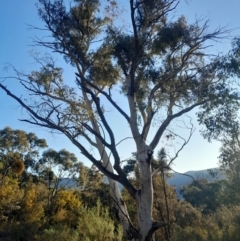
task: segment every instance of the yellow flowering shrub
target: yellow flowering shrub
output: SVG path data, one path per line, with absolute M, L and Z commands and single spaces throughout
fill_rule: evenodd
M 16 210 L 20 209 L 20 202 L 22 198 L 23 194 L 23 192 L 19 187 L 18 180 L 10 178 L 11 177 L 5 177 L 4 183 L 1 185 L 0 190 L 0 219 L 2 220 L 9 218 L 14 210 Z
M 46 201 L 43 194 L 38 186 L 34 184 L 31 184 L 27 186 L 24 191 L 24 195 L 21 204 L 21 219 L 28 223 L 32 223 L 35 222 L 39 224 L 41 223 L 39 222 L 44 216 L 44 205 Z
M 79 210 L 81 206 L 81 202 L 78 196 L 74 190 L 60 190 L 56 195 L 53 202 L 52 206 L 53 214 L 52 219 L 55 223 L 60 222 L 62 222 L 66 224 L 75 225 L 77 221 L 79 213 Z

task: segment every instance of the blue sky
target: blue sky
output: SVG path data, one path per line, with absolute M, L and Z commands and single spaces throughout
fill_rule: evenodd
M 27 71 L 34 70 L 34 62 L 29 52 L 33 49 L 32 40 L 34 36 L 42 36 L 43 33 L 34 30 L 30 30 L 28 24 L 41 27 L 43 24 L 38 17 L 34 0 L 9 0 L 7 1 L 0 1 L 0 77 L 13 74 L 9 68 L 6 73 L 6 66 L 10 63 L 20 70 Z M 211 30 L 222 26 L 228 26 L 228 28 L 233 29 L 231 36 L 240 35 L 240 17 L 239 13 L 240 5 L 240 0 L 231 0 L 227 1 L 223 0 L 182 0 L 179 6 L 175 12 L 176 16 L 184 14 L 189 22 L 193 22 L 196 17 L 207 18 L 211 18 L 209 23 Z M 20 122 L 17 120 L 26 117 L 23 110 L 10 98 L 6 96 L 4 92 L 0 90 L 0 129 L 9 126 L 15 129 L 22 129 L 28 132 L 34 132 L 40 137 L 46 139 L 49 145 L 57 150 L 64 148 L 76 153 L 80 160 L 85 160 L 79 155 L 79 151 L 65 138 L 56 134 L 52 134 L 47 131 L 35 126 Z M 218 142 L 209 143 L 200 136 L 198 126 L 190 142 L 175 161 L 173 167 L 176 171 L 183 172 L 190 170 L 197 170 L 211 168 L 217 166 L 217 158 L 220 145 Z M 135 149 L 131 147 L 131 143 L 126 141 L 122 146 L 120 156 L 124 159 L 128 158 Z M 214 51 L 225 52 L 230 48 L 230 44 L 229 40 L 223 40 L 219 43 L 215 44 Z M 64 76 L 73 76 L 71 68 L 67 67 L 59 57 L 56 57 L 59 64 L 64 66 Z M 15 93 L 22 94 L 22 91 L 13 83 L 10 84 Z M 119 130 L 120 123 L 118 123 L 118 119 L 115 115 L 114 128 Z M 127 135 L 128 129 L 126 127 L 121 128 L 122 136 Z

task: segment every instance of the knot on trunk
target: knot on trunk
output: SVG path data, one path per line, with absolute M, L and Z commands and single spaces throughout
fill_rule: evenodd
M 151 158 L 152 160 L 153 151 L 149 149 L 147 152 L 147 156 L 148 156 L 147 158 L 147 162 L 150 166 Z

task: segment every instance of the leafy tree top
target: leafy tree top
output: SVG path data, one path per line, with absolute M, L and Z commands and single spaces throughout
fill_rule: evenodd
M 35 39 L 35 43 L 63 56 L 65 60 L 75 68 L 75 87 L 71 85 L 68 79 L 64 79 L 62 75 L 63 69 L 56 66 L 52 58 L 48 56 L 44 59 L 36 58 L 37 62 L 41 65 L 39 70 L 25 75 L 16 70 L 17 78 L 30 95 L 28 102 L 14 94 L 1 82 L 0 87 L 28 111 L 29 117 L 23 121 L 63 133 L 97 168 L 109 178 L 112 195 L 116 198 L 118 213 L 126 234 L 130 238 L 139 237 L 143 240 L 151 240 L 152 233 L 164 224 L 152 220 L 152 210 L 153 196 L 151 160 L 155 149 L 163 136 L 174 121 L 197 107 L 202 107 L 203 111 L 198 114 L 200 123 L 205 124 L 210 132 L 210 137 L 217 131 L 221 131 L 222 121 L 218 113 L 223 113 L 226 117 L 238 104 L 238 93 L 233 89 L 234 83 L 232 77 L 239 75 L 238 41 L 230 54 L 225 56 L 211 56 L 206 49 L 210 42 L 218 40 L 224 36 L 229 31 L 222 29 L 208 32 L 208 22 L 198 21 L 190 25 L 182 15 L 179 19 L 173 18 L 173 13 L 180 1 L 174 0 L 129 0 L 128 10 L 129 16 L 129 26 L 124 27 L 116 19 L 120 2 L 114 1 L 101 2 L 97 0 L 75 0 L 69 8 L 65 7 L 63 0 L 39 0 L 39 16 L 43 21 L 50 37 L 41 39 Z M 140 188 L 135 187 L 130 183 L 126 174 L 123 170 L 117 141 L 117 133 L 113 130 L 111 121 L 106 112 L 106 106 L 114 108 L 127 124 L 130 130 L 131 136 L 135 144 L 135 150 L 139 166 Z M 138 222 L 140 233 L 135 229 L 129 220 L 125 205 L 118 190 L 115 181 L 120 182 L 135 199 L 138 204 L 138 216 L 143 218 L 139 218 Z M 127 103 L 127 106 L 122 106 L 115 97 L 113 90 L 118 90 Z M 150 128 L 155 127 L 153 136 L 149 136 Z

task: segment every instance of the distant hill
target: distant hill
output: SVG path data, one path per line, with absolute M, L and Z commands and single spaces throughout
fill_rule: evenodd
M 197 180 L 201 178 L 204 178 L 211 182 L 217 179 L 219 179 L 220 180 L 225 178 L 225 176 L 223 172 L 218 168 L 213 168 L 211 170 L 215 173 L 217 174 L 215 175 L 217 176 L 213 177 L 209 174 L 209 169 L 196 171 L 189 171 L 185 173 L 182 174 L 178 173 L 172 173 L 172 177 L 168 179 L 168 184 L 176 188 L 176 191 L 179 198 L 181 199 L 182 197 L 180 194 L 180 188 L 183 186 L 190 184 L 193 180 L 193 178 Z
M 189 171 L 185 173 L 182 174 L 178 173 L 172 173 L 172 175 L 168 180 L 168 184 L 171 186 L 176 188 L 176 191 L 179 199 L 183 198 L 180 194 L 180 188 L 183 186 L 190 184 L 193 180 L 193 178 L 197 180 L 201 178 L 204 178 L 211 182 L 217 179 L 221 180 L 225 178 L 225 176 L 223 172 L 221 172 L 219 168 L 212 168 L 211 170 L 218 175 L 215 176 L 217 177 L 212 177 L 209 173 L 209 169 L 196 171 Z M 59 182 L 59 187 L 68 188 L 78 188 L 75 180 L 73 180 L 66 178 L 62 178 Z M 104 178 L 103 182 L 108 183 L 108 179 Z M 122 188 L 123 188 L 121 184 L 119 184 L 119 189 L 122 190 Z
M 70 189 L 71 188 L 79 188 L 79 186 L 77 184 L 76 180 L 75 180 L 68 178 L 61 178 L 59 179 L 58 188 Z M 52 186 L 55 184 L 50 185 Z

